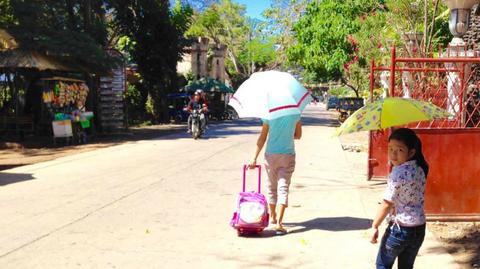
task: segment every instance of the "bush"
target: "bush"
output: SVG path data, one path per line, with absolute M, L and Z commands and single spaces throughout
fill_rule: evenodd
M 143 95 L 139 88 L 141 86 L 134 84 L 129 84 L 125 93 L 125 102 L 126 102 L 129 124 L 135 124 L 144 120 L 146 112 L 146 108 L 145 105 L 146 99 Z
M 4 105 L 8 104 L 8 103 L 12 98 L 8 87 L 5 86 L 7 85 L 2 85 L 0 82 L 0 110 L 2 109 Z
M 343 97 L 356 97 L 356 95 L 354 91 L 348 87 L 342 86 L 343 87 L 339 87 L 331 89 L 328 93 L 332 96 Z
M 379 100 L 382 96 L 384 92 L 384 89 L 382 88 L 377 88 L 373 90 L 373 99 L 374 101 Z M 370 102 L 370 91 L 362 91 L 360 95 L 360 97 L 365 98 L 363 99 L 367 101 L 365 102 Z
M 152 117 L 154 116 L 154 104 L 153 99 L 150 94 L 149 94 L 145 103 L 145 110 L 148 115 Z

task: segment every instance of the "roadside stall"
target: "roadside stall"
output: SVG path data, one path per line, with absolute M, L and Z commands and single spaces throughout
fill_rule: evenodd
M 105 56 L 109 57 L 105 66 L 88 62 L 68 55 L 43 52 L 20 46 L 10 34 L 0 28 L 0 138 L 24 140 L 31 138 L 37 138 L 44 135 L 51 136 L 53 132 L 54 141 L 58 138 L 66 138 L 68 143 L 73 138 L 74 143 L 85 143 L 88 135 L 95 135 L 97 127 L 102 127 L 102 131 L 118 127 L 124 128 L 123 95 L 125 88 L 122 59 L 114 60 L 116 56 L 107 51 Z M 93 113 L 86 110 L 95 111 L 95 117 L 93 122 Z M 113 66 L 107 67 L 109 60 Z M 117 68 L 111 67 L 118 64 Z
M 212 117 L 218 120 L 230 119 L 231 115 L 234 110 L 228 104 L 230 98 L 233 94 L 235 92 L 232 88 L 221 82 L 212 78 L 203 78 L 191 82 L 184 87 L 183 91 L 192 94 L 197 90 L 202 90 L 206 96 L 207 101 L 209 105 L 209 111 L 210 109 L 209 117 Z
M 50 115 L 53 133 L 54 145 L 58 138 L 65 138 L 68 145 L 71 139 L 80 144 L 87 142 L 87 129 L 92 128 L 93 120 L 93 112 L 85 111 L 85 106 L 89 90 L 88 86 L 86 85 L 85 81 L 76 79 L 61 77 L 43 78 L 42 80 L 44 85 L 42 95 L 44 114 Z
M 0 78 L 3 83 L 3 93 L 7 92 L 10 97 L 0 110 L 0 129 L 5 136 L 15 133 L 17 138 L 22 139 L 27 135 L 40 135 L 53 133 L 54 141 L 61 137 L 66 139 L 68 144 L 73 137 L 75 143 L 86 143 L 86 130 L 91 129 L 91 119 L 94 115 L 85 111 L 85 103 L 89 90 L 84 81 L 70 77 L 83 76 L 82 70 L 75 64 L 68 64 L 66 60 L 40 53 L 35 51 L 14 48 L 5 50 L 0 50 Z

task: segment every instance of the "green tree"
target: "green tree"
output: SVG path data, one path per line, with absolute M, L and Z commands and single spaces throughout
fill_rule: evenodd
M 0 0 L 0 25 L 11 25 L 13 22 L 13 12 L 10 0 Z
M 346 38 L 360 30 L 360 24 L 357 19 L 359 15 L 368 13 L 378 7 L 378 1 L 365 1 L 351 0 L 343 1 L 326 0 L 322 1 L 314 1 L 309 4 L 305 13 L 294 26 L 294 31 L 297 43 L 290 47 L 287 52 L 290 60 L 301 65 L 308 72 L 313 74 L 317 81 L 325 81 L 343 79 L 343 66 L 353 58 L 354 44 Z
M 276 58 L 272 67 L 279 67 L 283 66 L 285 68 L 290 67 L 287 55 L 287 49 L 295 44 L 296 39 L 293 33 L 293 28 L 296 22 L 299 20 L 306 8 L 308 0 L 273 0 L 270 8 L 265 11 L 263 15 L 267 20 L 269 27 L 265 30 L 269 31 L 268 35 L 272 37 L 272 40 L 275 44 L 277 48 L 276 51 Z
M 240 53 L 239 57 L 239 61 L 242 66 L 244 66 L 246 75 L 249 75 L 262 69 L 270 68 L 274 64 L 276 57 L 276 52 L 274 48 L 275 44 L 274 44 L 273 40 L 266 40 L 262 38 L 258 37 L 247 42 L 244 48 Z
M 4 23 L 3 25 L 15 38 L 23 49 L 30 50 L 34 50 L 60 56 L 68 55 L 77 62 L 86 64 L 93 68 L 99 66 L 105 68 L 112 63 L 110 59 L 103 49 L 106 39 L 106 26 L 103 19 L 105 13 L 102 0 L 90 0 L 86 1 L 74 0 L 59 1 L 47 0 L 34 0 L 30 1 L 12 0 L 0 2 L 1 7 L 0 20 Z
M 166 100 L 165 98 L 167 93 L 176 89 L 176 67 L 177 63 L 181 58 L 186 42 L 183 36 L 183 31 L 188 28 L 189 21 L 189 17 L 192 11 L 188 6 L 182 6 L 178 0 L 175 7 L 171 10 L 168 1 L 149 0 L 139 1 L 117 0 L 111 2 L 114 19 L 122 34 L 129 37 L 129 44 L 134 46 L 130 48 L 131 57 L 138 66 L 138 70 L 142 77 L 142 81 L 141 90 L 147 95 L 151 97 L 153 104 L 153 110 L 156 122 L 164 122 L 168 120 L 168 114 Z
M 209 7 L 214 4 L 218 4 L 219 2 L 219 0 L 183 0 L 182 3 L 184 5 L 188 5 L 190 6 L 194 9 L 198 11 L 203 11 L 207 9 Z
M 395 1 L 391 1 L 387 1 L 383 7 L 374 11 L 367 15 L 361 15 L 357 19 L 360 23 L 360 29 L 349 38 L 355 45 L 354 57 L 357 57 L 358 62 L 347 62 L 348 69 L 344 69 L 345 78 L 362 93 L 369 92 L 369 80 L 367 79 L 369 75 L 369 64 L 370 60 L 375 60 L 376 64 L 390 65 L 390 48 L 395 44 L 398 48 L 398 53 L 406 56 L 427 57 L 431 57 L 431 52 L 435 53 L 439 45 L 445 46 L 450 38 L 448 31 L 448 11 L 444 5 L 439 1 L 413 1 L 401 0 Z M 408 36 L 413 37 L 417 36 L 417 40 L 413 40 L 414 46 L 409 45 L 406 37 L 406 33 L 428 33 L 424 35 L 415 35 L 409 34 Z
M 265 15 L 273 25 L 270 30 L 277 38 L 276 43 L 280 45 L 277 58 L 281 63 L 288 62 L 290 67 L 295 69 L 304 70 L 302 76 L 307 80 L 311 82 L 340 81 L 355 92 L 357 96 L 368 89 L 369 61 L 374 58 L 379 63 L 385 63 L 390 54 L 389 48 L 394 44 L 400 47 L 399 53 L 421 56 L 428 56 L 441 44 L 445 45 L 451 37 L 448 31 L 448 13 L 445 6 L 441 0 L 348 0 L 340 1 L 332 0 L 312 1 L 290 0 L 275 0 L 272 8 L 266 11 Z M 412 49 L 408 46 L 403 34 L 411 32 L 425 33 L 417 43 L 417 49 Z M 286 48 L 287 61 L 283 59 L 281 48 Z M 305 2 L 309 2 L 305 9 Z
M 395 32 L 400 35 L 404 33 L 420 33 L 424 35 L 418 39 L 414 41 L 415 45 L 418 49 L 414 54 L 425 57 L 437 50 L 439 45 L 446 46 L 451 39 L 451 35 L 448 29 L 448 24 L 449 14 L 447 6 L 440 0 L 434 0 L 430 1 L 422 0 L 387 0 L 386 5 L 389 11 L 387 14 L 389 23 L 388 26 Z M 403 46 L 404 50 L 407 54 L 412 55 L 412 52 L 408 50 L 405 40 L 400 39 L 399 43 Z
M 240 51 L 238 59 L 239 64 L 243 73 L 241 74 L 242 78 L 247 78 L 253 73 L 263 69 L 271 68 L 274 66 L 277 55 L 276 53 L 274 39 L 269 34 L 266 22 L 256 19 L 252 19 L 248 18 L 248 40 L 246 40 Z

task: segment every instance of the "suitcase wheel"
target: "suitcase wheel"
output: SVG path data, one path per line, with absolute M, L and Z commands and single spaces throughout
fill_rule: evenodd
M 243 236 L 244 234 L 243 230 L 242 229 L 238 229 L 237 231 L 237 235 L 239 236 Z

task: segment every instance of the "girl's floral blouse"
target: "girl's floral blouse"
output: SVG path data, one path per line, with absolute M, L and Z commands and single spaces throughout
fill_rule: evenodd
M 424 198 L 426 179 L 425 174 L 422 168 L 418 166 L 415 160 L 413 160 L 394 167 L 389 177 L 387 184 L 387 188 L 384 194 L 383 199 L 394 203 L 394 212 L 391 212 L 387 218 L 387 221 L 392 221 L 404 226 L 416 226 L 425 224 L 426 221 L 424 209 Z

